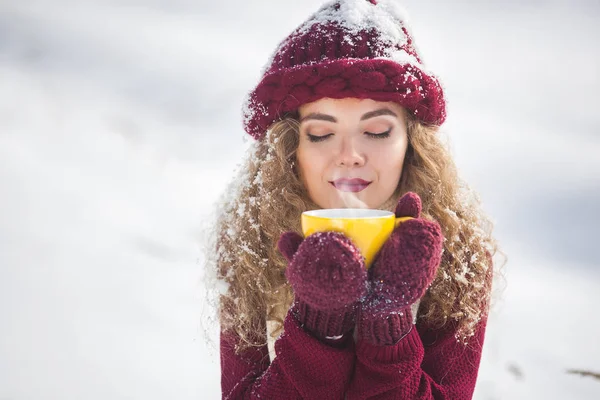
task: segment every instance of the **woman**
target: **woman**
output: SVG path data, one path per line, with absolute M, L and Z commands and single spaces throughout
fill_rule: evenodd
M 491 259 L 497 247 L 476 199 L 458 178 L 453 161 L 436 134 L 445 117 L 445 102 L 439 81 L 421 64 L 404 16 L 393 0 L 340 0 L 327 3 L 280 44 L 257 87 L 250 94 L 245 109 L 245 129 L 256 141 L 220 217 L 217 256 L 219 274 L 229 287 L 221 302 L 221 357 L 223 398 L 316 399 L 471 399 L 480 362 L 489 304 L 492 273 Z M 316 233 L 304 239 L 300 234 L 300 214 L 309 209 L 349 207 L 383 209 L 414 218 L 397 227 L 368 271 L 356 246 L 340 232 Z

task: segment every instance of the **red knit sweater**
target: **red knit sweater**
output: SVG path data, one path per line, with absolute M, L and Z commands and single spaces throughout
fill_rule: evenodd
M 475 386 L 487 321 L 483 320 L 466 346 L 456 341 L 454 327 L 449 325 L 441 330 L 431 330 L 418 325 L 396 345 L 382 347 L 374 346 L 362 341 L 355 344 L 351 335 L 336 347 L 321 342 L 302 329 L 289 314 L 284 323 L 284 332 L 275 344 L 277 356 L 270 364 L 267 345 L 246 351 L 240 355 L 235 355 L 236 336 L 221 334 L 221 385 L 224 399 L 359 399 L 449 399 L 454 400 L 471 399 Z

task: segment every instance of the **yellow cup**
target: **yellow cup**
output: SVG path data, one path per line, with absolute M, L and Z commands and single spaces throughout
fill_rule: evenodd
M 396 218 L 394 213 L 382 210 L 362 209 L 325 209 L 308 211 L 301 214 L 301 222 L 303 233 L 305 237 L 317 232 L 332 231 L 342 232 L 351 239 L 360 251 L 365 260 L 365 266 L 369 268 L 377 254 L 396 226 L 413 217 L 406 217 Z

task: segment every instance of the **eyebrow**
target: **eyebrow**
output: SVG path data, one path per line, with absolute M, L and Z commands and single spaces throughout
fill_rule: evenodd
M 299 120 L 302 122 L 308 120 L 318 120 L 331 122 L 336 123 L 338 122 L 336 118 L 330 115 L 325 114 L 321 113 L 310 113 Z M 396 117 L 398 115 L 391 110 L 387 108 L 380 109 L 368 112 L 363 115 L 360 120 L 362 121 L 379 116 L 384 115 L 388 115 Z

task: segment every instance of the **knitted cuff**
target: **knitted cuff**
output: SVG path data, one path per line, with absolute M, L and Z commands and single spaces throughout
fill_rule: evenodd
M 374 315 L 367 312 L 361 312 L 359 327 L 359 337 L 376 346 L 389 346 L 397 343 L 410 332 L 413 326 L 412 319 L 412 314 L 409 307 L 383 315 Z
M 319 339 L 326 340 L 334 340 L 339 339 L 345 334 L 353 329 L 355 322 L 355 318 L 356 304 L 352 304 L 336 310 L 319 310 L 301 301 L 294 302 L 293 312 L 296 318 L 303 327 L 312 334 Z

